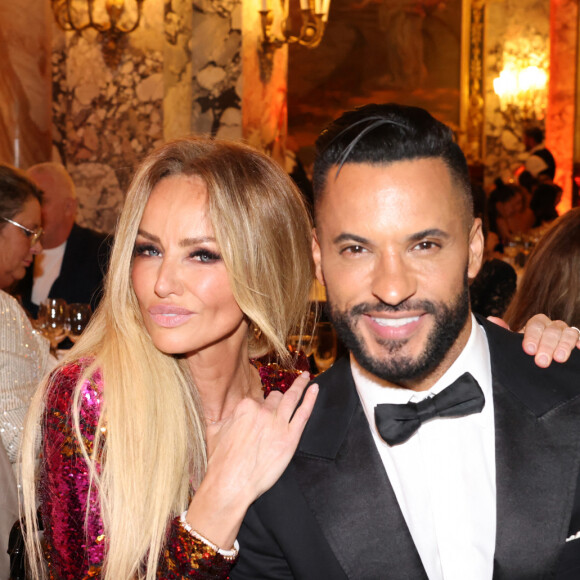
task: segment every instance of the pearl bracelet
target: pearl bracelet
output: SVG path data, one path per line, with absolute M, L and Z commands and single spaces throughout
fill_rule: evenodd
M 236 538 L 233 549 L 229 550 L 221 549 L 196 531 L 187 523 L 186 518 L 187 510 L 180 515 L 180 522 L 184 529 L 193 537 L 202 542 L 219 554 L 226 560 L 231 561 L 235 560 L 239 552 L 239 544 Z

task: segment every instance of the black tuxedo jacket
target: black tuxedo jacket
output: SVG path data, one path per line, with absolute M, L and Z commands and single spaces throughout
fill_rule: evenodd
M 74 224 L 68 239 L 59 276 L 54 282 L 49 293 L 49 298 L 61 298 L 70 303 L 90 303 L 94 311 L 101 297 L 103 278 L 107 268 L 111 243 L 111 238 L 104 234 Z M 33 263 L 28 269 L 25 277 L 16 288 L 15 293 L 20 295 L 24 308 L 36 317 L 38 307 L 31 302 L 31 297 L 33 281 Z
M 427 580 L 426 574 L 375 445 L 351 375 L 348 359 L 340 359 L 329 371 L 317 378 L 320 388 L 317 402 L 294 458 L 277 484 L 255 502 L 248 512 L 239 534 L 240 558 L 231 575 L 231 579 L 368 580 Z M 496 438 L 497 528 L 493 580 L 580 579 L 580 540 L 566 542 L 566 538 L 580 531 L 580 354 L 575 352 L 565 365 L 555 363 L 548 369 L 540 369 L 522 349 L 520 337 L 483 320 L 479 320 L 487 332 L 491 355 Z

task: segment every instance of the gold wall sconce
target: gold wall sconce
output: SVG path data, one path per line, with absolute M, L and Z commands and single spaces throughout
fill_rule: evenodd
M 130 33 L 137 29 L 141 21 L 143 5 L 145 0 L 135 0 L 136 6 L 136 15 L 131 19 L 125 17 L 126 9 L 125 0 L 104 0 L 104 7 L 101 2 L 95 9 L 96 0 L 51 0 L 52 10 L 56 21 L 60 28 L 66 31 L 81 32 L 90 28 L 100 33 L 104 60 L 109 67 L 116 68 L 120 62 L 122 47 L 126 40 L 125 35 Z M 106 15 L 106 19 L 98 20 Z
M 300 0 L 301 25 L 298 34 L 294 35 L 291 30 L 291 24 L 289 0 L 280 0 L 283 13 L 279 32 L 272 32 L 273 18 L 273 12 L 270 7 L 270 0 L 261 0 L 261 6 L 260 12 L 263 39 L 261 45 L 279 49 L 285 44 L 297 43 L 308 48 L 316 48 L 322 40 L 329 12 L 331 0 Z
M 322 40 L 329 13 L 331 0 L 299 0 L 301 24 L 297 35 L 292 32 L 292 20 L 290 12 L 290 0 L 260 0 L 259 14 L 261 23 L 262 37 L 260 52 L 260 61 L 261 77 L 263 81 L 267 81 L 270 77 L 272 69 L 274 51 L 286 45 L 297 43 L 308 48 L 316 48 Z M 275 21 L 271 2 L 280 2 L 281 18 L 274 31 Z

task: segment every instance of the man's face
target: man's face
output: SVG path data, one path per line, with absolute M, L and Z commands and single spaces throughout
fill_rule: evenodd
M 45 171 L 39 171 L 29 170 L 28 175 L 43 192 L 42 203 L 42 218 L 44 231 L 43 240 L 43 248 L 50 249 L 59 246 L 67 239 L 75 219 L 77 204 L 76 200 L 70 197 L 58 176 Z
M 327 288 L 329 313 L 338 333 L 361 366 L 374 375 L 391 383 L 419 390 L 427 389 L 442 375 L 461 351 L 469 336 L 470 325 L 467 279 L 475 276 L 480 267 L 483 245 L 480 219 L 470 227 L 461 192 L 443 161 L 437 157 L 379 165 L 353 163 L 344 165 L 336 179 L 336 167 L 330 169 L 324 193 L 317 207 L 313 251 L 318 280 Z
M 534 139 L 527 135 L 524 135 L 523 142 L 524 142 L 524 146 L 526 151 L 529 151 L 534 148 L 537 144 Z

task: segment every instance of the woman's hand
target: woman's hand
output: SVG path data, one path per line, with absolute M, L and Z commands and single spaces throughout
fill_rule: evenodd
M 194 529 L 217 545 L 226 549 L 231 547 L 249 505 L 276 482 L 286 468 L 295 451 L 305 426 L 314 406 L 318 390 L 318 385 L 312 385 L 305 394 L 301 404 L 297 407 L 310 377 L 308 373 L 303 373 L 286 393 L 272 392 L 262 403 L 248 398 L 240 402 L 229 419 L 223 423 L 217 432 L 213 428 L 208 434 L 210 453 L 207 472 L 191 503 L 186 519 Z
M 575 347 L 580 349 L 580 331 L 573 327 L 569 327 L 564 321 L 553 321 L 543 314 L 537 314 L 532 317 L 520 331 L 524 333 L 523 344 L 524 351 L 528 354 L 535 355 L 535 363 L 542 368 L 548 367 L 553 360 L 557 362 L 565 362 L 569 357 L 571 352 Z M 501 319 L 494 317 L 488 317 L 491 321 L 505 328 L 509 329 L 508 325 Z

